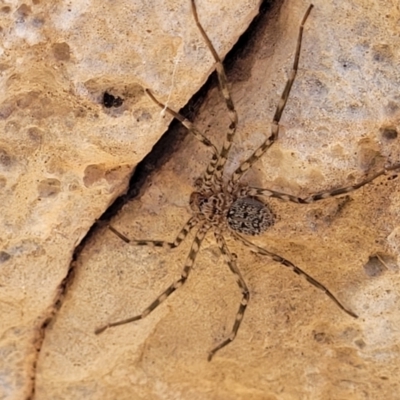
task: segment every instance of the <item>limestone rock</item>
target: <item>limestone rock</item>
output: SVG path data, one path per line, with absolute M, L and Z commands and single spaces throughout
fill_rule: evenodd
M 155 4 L 144 1 L 97 1 L 49 2 L 33 0 L 27 3 L 3 2 L 0 8 L 0 65 L 2 92 L 0 103 L 0 194 L 1 198 L 0 273 L 0 399 L 23 399 L 32 392 L 36 374 L 46 377 L 46 367 L 36 360 L 41 347 L 44 327 L 59 299 L 59 294 L 71 263 L 73 251 L 95 221 L 118 195 L 124 191 L 135 166 L 149 151 L 165 130 L 171 118 L 160 117 L 160 109 L 144 94 L 144 88 L 149 88 L 178 110 L 204 82 L 213 67 L 213 62 L 193 21 L 189 1 L 165 1 Z M 232 5 L 228 1 L 199 6 L 207 31 L 216 38 L 215 45 L 222 55 L 226 53 L 257 12 L 257 0 L 251 0 Z M 36 395 L 38 399 L 53 398 L 55 394 L 43 389 L 43 379 L 42 388 Z M 61 342 L 56 352 L 63 352 Z
M 74 276 L 53 322 L 45 328 L 38 359 L 33 344 L 68 270 L 73 249 L 96 218 L 123 189 L 134 165 L 142 156 L 134 154 L 145 134 L 145 152 L 152 147 L 147 135 L 154 134 L 156 141 L 166 124 L 159 111 L 143 94 L 143 87 L 150 87 L 163 102 L 170 91 L 174 65 L 178 58 L 170 104 L 175 110 L 199 87 L 212 67 L 212 60 L 194 24 L 188 2 L 169 3 L 147 12 L 124 3 L 118 10 L 106 10 L 104 4 L 69 11 L 51 10 L 52 31 L 37 27 L 40 33 L 24 33 L 26 59 L 13 73 L 4 71 L 8 97 L 2 107 L 5 137 L 2 151 L 5 213 L 1 256 L 4 327 L 0 342 L 8 364 L 2 371 L 10 399 L 29 389 L 29 370 L 36 361 L 35 386 L 37 399 L 275 399 L 396 398 L 399 392 L 398 377 L 399 341 L 400 182 L 394 173 L 346 196 L 306 205 L 270 201 L 278 220 L 272 229 L 252 241 L 287 258 L 325 285 L 348 307 L 360 316 L 356 321 L 340 310 L 327 296 L 275 261 L 254 254 L 226 234 L 228 245 L 235 256 L 252 295 L 238 337 L 208 364 L 207 352 L 230 333 L 241 295 L 211 233 L 205 239 L 188 282 L 145 319 L 95 335 L 93 330 L 105 323 L 137 315 L 179 276 L 194 236 L 174 250 L 129 246 L 107 230 L 101 230 L 88 242 L 73 267 Z M 306 25 L 298 75 L 282 120 L 279 140 L 242 180 L 251 184 L 301 196 L 352 184 L 386 164 L 400 161 L 399 55 L 399 8 L 366 0 L 333 4 L 318 0 Z M 239 128 L 226 170 L 228 176 L 269 135 L 271 121 L 293 61 L 299 25 L 308 4 L 293 0 L 272 9 L 229 74 L 234 102 L 239 115 Z M 173 158 L 151 176 L 139 196 L 125 207 L 112 224 L 131 239 L 173 239 L 190 215 L 188 200 L 195 181 L 206 168 L 211 153 L 189 135 Z M 218 52 L 223 56 L 253 14 L 256 4 L 238 4 L 236 10 L 217 2 L 199 9 L 199 14 Z M 195 125 L 220 147 L 230 121 L 223 101 L 216 87 L 205 102 Z M 122 106 L 106 109 L 100 104 L 104 91 L 124 100 Z M 151 15 L 157 15 L 144 41 L 133 39 L 129 47 L 124 46 L 130 34 L 141 39 Z M 24 23 L 34 26 L 33 10 L 44 5 L 24 7 Z M 37 37 L 58 31 L 60 38 L 44 45 Z M 243 21 L 235 28 L 229 18 Z

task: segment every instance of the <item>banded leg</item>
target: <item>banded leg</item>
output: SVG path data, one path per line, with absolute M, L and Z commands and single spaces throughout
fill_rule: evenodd
M 238 121 L 237 113 L 234 107 L 233 101 L 229 90 L 227 77 L 221 60 L 199 20 L 195 3 L 195 0 L 191 0 L 192 12 L 197 26 L 200 32 L 216 63 L 216 70 L 218 78 L 220 90 L 225 101 L 231 122 L 228 132 L 217 160 L 212 159 L 206 171 L 213 173 L 215 169 L 215 181 L 218 182 L 221 180 L 223 174 L 223 170 L 227 160 L 228 154 L 232 145 Z
M 186 281 L 193 266 L 201 244 L 209 228 L 208 226 L 204 225 L 199 228 L 193 242 L 188 256 L 185 263 L 181 276 L 178 280 L 174 282 L 151 303 L 141 314 L 122 320 L 114 322 L 109 323 L 95 330 L 96 335 L 100 334 L 110 327 L 114 327 L 122 325 L 139 320 L 143 319 L 148 315 L 170 296 L 174 292 L 183 285 Z
M 349 315 L 355 318 L 359 318 L 355 313 L 344 306 L 327 288 L 301 269 L 288 260 L 278 255 L 256 245 L 252 243 L 242 236 L 232 230 L 233 235 L 243 243 L 250 248 L 253 252 L 270 257 L 273 260 L 280 263 L 286 267 L 291 268 L 296 274 L 305 278 L 306 280 L 317 288 L 323 291 L 329 298 L 335 302 L 337 306 Z
M 170 242 L 157 240 L 132 240 L 128 238 L 110 225 L 109 228 L 113 233 L 125 242 L 129 244 L 135 245 L 142 246 L 148 245 L 149 246 L 169 248 L 172 249 L 178 247 L 186 237 L 193 228 L 197 225 L 198 221 L 197 217 L 191 217 L 186 223 L 178 234 L 174 241 Z
M 172 116 L 176 119 L 181 122 L 181 124 L 187 128 L 189 132 L 193 134 L 195 137 L 197 139 L 206 146 L 212 149 L 213 153 L 218 156 L 218 151 L 215 145 L 196 128 L 193 123 L 186 118 L 180 114 L 176 112 L 158 100 L 154 95 L 149 89 L 145 89 L 146 94 L 150 97 L 150 99 L 162 109 L 164 109 Z
M 313 7 L 312 3 L 308 8 L 303 18 L 300 26 L 294 62 L 290 76 L 286 84 L 275 112 L 272 123 L 271 134 L 260 147 L 256 149 L 254 153 L 237 168 L 228 184 L 228 191 L 232 192 L 234 185 L 247 170 L 267 151 L 278 138 L 279 130 L 279 123 L 288 100 L 293 83 L 297 74 L 302 41 L 303 32 L 305 23 Z
M 230 343 L 234 340 L 240 327 L 247 305 L 249 301 L 250 295 L 248 288 L 236 264 L 236 259 L 230 252 L 223 237 L 219 232 L 215 232 L 216 240 L 223 255 L 231 271 L 235 276 L 238 285 L 242 293 L 242 299 L 238 311 L 236 315 L 234 324 L 230 335 L 214 348 L 210 351 L 208 357 L 208 361 L 211 361 L 215 353 Z
M 212 150 L 213 154 L 210 162 L 205 172 L 202 180 L 205 186 L 210 187 L 211 185 L 211 179 L 218 161 L 219 153 L 215 145 L 196 128 L 193 123 L 186 118 L 180 114 L 176 112 L 158 100 L 149 89 L 145 89 L 145 91 L 155 104 L 157 104 L 160 108 L 164 109 L 171 115 L 176 119 L 181 122 L 182 125 L 202 143 L 206 146 Z
M 149 96 L 160 108 L 164 109 L 171 115 L 176 119 L 181 122 L 182 125 L 187 128 L 189 132 L 193 134 L 199 141 L 212 150 L 212 157 L 210 162 L 203 176 L 202 181 L 205 187 L 210 187 L 213 174 L 219 158 L 219 154 L 217 149 L 213 143 L 207 138 L 195 127 L 193 123 L 183 116 L 162 103 L 157 99 L 155 97 L 149 89 L 144 89 Z
M 300 204 L 309 204 L 321 200 L 349 193 L 356 190 L 369 183 L 370 183 L 379 177 L 386 174 L 390 171 L 400 169 L 400 163 L 384 168 L 368 178 L 367 178 L 356 184 L 340 188 L 320 192 L 304 198 L 299 197 L 288 194 L 267 189 L 251 187 L 246 187 L 240 192 L 240 196 L 244 197 L 247 196 L 252 197 L 259 196 L 279 198 L 281 200 L 294 202 Z

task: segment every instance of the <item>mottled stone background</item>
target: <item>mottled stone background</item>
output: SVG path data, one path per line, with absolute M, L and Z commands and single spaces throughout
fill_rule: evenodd
M 97 230 L 71 265 L 73 252 L 92 225 L 126 187 L 136 164 L 150 151 L 170 122 L 143 92 L 148 87 L 177 110 L 202 86 L 214 64 L 192 18 L 189 1 L 173 0 L 161 2 L 105 1 L 48 2 L 33 0 L 27 3 L 3 2 L 0 8 L 0 64 L 2 95 L 0 103 L 0 399 L 8 399 L 219 399 L 398 399 L 400 345 L 400 215 L 400 178 L 382 178 L 351 195 L 303 206 L 275 201 L 270 204 L 279 218 L 276 226 L 253 242 L 286 257 L 327 286 L 361 318 L 353 320 L 322 293 L 279 264 L 255 254 L 226 236 L 251 291 L 251 300 L 237 339 L 207 363 L 207 351 L 230 332 L 241 295 L 212 235 L 207 236 L 189 282 L 145 320 L 94 335 L 94 329 L 107 322 L 136 315 L 179 275 L 192 240 L 173 251 L 128 246 L 107 230 Z M 305 30 L 299 73 L 283 118 L 279 141 L 244 178 L 252 184 L 304 196 L 326 189 L 349 185 L 388 163 L 400 162 L 400 94 L 400 11 L 396 0 L 340 0 L 329 2 L 317 0 Z M 238 53 L 229 75 L 240 122 L 236 142 L 229 159 L 228 174 L 264 140 L 292 64 L 299 24 L 309 3 L 297 0 L 275 4 L 253 32 L 251 40 Z M 162 168 L 151 173 L 137 198 L 126 206 L 112 224 L 133 239 L 173 239 L 190 214 L 188 201 L 195 179 L 204 171 L 211 153 L 190 135 Z M 258 12 L 259 1 L 198 1 L 199 15 L 219 54 L 225 55 Z M 195 124 L 220 146 L 230 120 L 217 88 L 212 89 Z M 106 108 L 102 103 L 104 91 L 124 99 L 122 106 Z M 67 288 L 62 283 L 70 270 Z

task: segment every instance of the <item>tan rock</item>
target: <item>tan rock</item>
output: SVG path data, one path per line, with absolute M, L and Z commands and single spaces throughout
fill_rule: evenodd
M 1 203 L 0 278 L 0 399 L 22 399 L 32 392 L 32 378 L 37 373 L 45 378 L 46 370 L 37 361 L 36 347 L 41 347 L 42 327 L 59 299 L 60 286 L 67 275 L 73 251 L 96 219 L 125 188 L 136 163 L 149 151 L 168 125 L 170 118 L 160 118 L 160 111 L 143 93 L 147 86 L 166 98 L 171 93 L 169 103 L 178 110 L 206 79 L 214 64 L 191 18 L 189 1 L 165 1 L 156 6 L 147 2 L 41 2 L 35 1 L 17 7 L 12 2 L 0 5 L 2 100 L 0 101 L 0 188 Z M 228 6 L 228 2 L 202 7 L 201 12 L 212 17 L 207 21 L 207 30 L 217 36 L 216 46 L 223 55 L 247 26 L 257 11 L 257 0 L 238 3 L 237 7 Z M 124 100 L 121 106 L 107 108 L 102 104 L 105 92 Z M 46 398 L 42 379 L 42 390 L 37 392 L 37 398 Z M 61 342 L 56 352 L 62 351 Z
M 354 321 L 322 293 L 279 264 L 255 254 L 225 234 L 252 295 L 238 337 L 208 364 L 206 353 L 230 332 L 241 295 L 212 235 L 206 236 L 189 281 L 146 319 L 94 335 L 94 329 L 105 323 L 138 314 L 180 275 L 192 238 L 173 251 L 129 246 L 107 230 L 98 230 L 86 244 L 75 263 L 55 318 L 44 330 L 43 344 L 40 328 L 54 306 L 77 243 L 127 183 L 132 168 L 160 135 L 167 122 L 143 93 L 143 87 L 151 87 L 163 102 L 168 98 L 175 61 L 179 59 L 169 105 L 176 110 L 201 85 L 212 65 L 211 58 L 194 24 L 187 1 L 179 5 L 171 2 L 150 11 L 124 3 L 107 11 L 103 3 L 44 10 L 45 4 L 31 5 L 5 15 L 15 33 L 3 44 L 9 54 L 3 74 L 7 96 L 1 107 L 5 136 L 1 138 L 3 192 L 2 279 L 2 325 L 1 348 L 7 362 L 3 368 L 5 398 L 21 398 L 30 391 L 29 375 L 34 364 L 36 399 L 275 399 L 396 398 L 399 349 L 399 179 L 385 177 L 345 197 L 326 200 L 308 206 L 271 201 L 279 222 L 254 242 L 289 259 L 331 289 L 339 299 L 361 317 Z M 282 121 L 279 140 L 242 180 L 252 184 L 302 196 L 358 182 L 366 173 L 400 160 L 398 88 L 399 43 L 398 32 L 399 10 L 367 1 L 332 5 L 317 1 L 306 26 L 298 76 Z M 299 24 L 307 4 L 291 0 L 264 20 L 230 75 L 232 94 L 240 118 L 238 132 L 226 171 L 229 175 L 269 134 L 272 117 L 292 64 Z M 139 196 L 127 205 L 112 224 L 132 239 L 173 239 L 190 215 L 188 201 L 195 180 L 205 169 L 211 153 L 189 134 L 176 154 L 159 170 L 150 175 Z M 254 14 L 255 4 L 239 5 L 237 11 L 219 3 L 198 9 L 205 28 L 220 54 L 224 54 Z M 195 124 L 220 147 L 230 119 L 217 88 L 212 89 Z M 125 99 L 121 107 L 106 109 L 100 104 L 104 90 Z M 233 27 L 228 15 L 240 21 L 241 27 Z M 142 35 L 154 18 L 147 38 Z M 38 359 L 33 344 L 41 347 Z M 39 15 L 44 22 L 35 28 Z

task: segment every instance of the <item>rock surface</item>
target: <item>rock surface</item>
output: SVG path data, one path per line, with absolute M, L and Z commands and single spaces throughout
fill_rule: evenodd
M 170 118 L 160 118 L 160 109 L 144 94 L 144 88 L 150 88 L 165 99 L 171 92 L 170 105 L 179 109 L 202 84 L 212 69 L 213 62 L 193 21 L 189 1 L 165 1 L 156 6 L 146 1 L 105 1 L 43 2 L 34 0 L 27 3 L 3 2 L 0 8 L 0 63 L 2 94 L 0 105 L 0 194 L 1 198 L 0 273 L 0 399 L 23 399 L 31 395 L 37 374 L 46 377 L 45 367 L 37 359 L 47 321 L 58 304 L 62 283 L 68 272 L 74 250 L 94 222 L 125 188 L 135 166 L 151 149 L 168 125 Z M 217 50 L 225 54 L 257 13 L 257 0 L 249 0 L 232 7 L 225 1 L 199 9 L 205 17 L 208 12 L 207 28 L 216 38 Z M 56 394 L 42 390 L 35 395 L 37 399 L 53 398 Z M 57 352 L 63 351 L 60 343 Z M 93 327 L 87 332 L 92 336 Z
M 95 327 L 138 314 L 180 275 L 193 237 L 173 251 L 129 246 L 107 230 L 99 230 L 87 243 L 76 262 L 64 297 L 59 297 L 60 287 L 68 271 L 75 246 L 112 201 L 124 189 L 134 167 L 161 134 L 168 121 L 142 92 L 149 86 L 163 102 L 169 96 L 175 63 L 176 67 L 170 105 L 177 110 L 201 84 L 212 67 L 212 60 L 193 22 L 188 2 L 172 2 L 150 9 L 122 2 L 107 10 L 107 3 L 82 3 L 82 7 L 56 5 L 51 10 L 41 3 L 3 11 L 3 86 L 7 96 L 2 104 L 1 175 L 3 201 L 1 247 L 1 353 L 6 361 L 1 367 L 2 398 L 17 399 L 29 396 L 34 381 L 36 399 L 299 399 L 380 398 L 395 399 L 399 392 L 398 376 L 400 349 L 400 277 L 400 178 L 384 177 L 350 195 L 307 205 L 270 201 L 279 221 L 270 231 L 252 241 L 287 258 L 324 284 L 360 317 L 356 321 L 340 310 L 328 297 L 279 264 L 255 254 L 225 234 L 252 295 L 238 338 L 207 363 L 207 351 L 230 333 L 241 295 L 212 235 L 206 236 L 189 281 L 146 319 L 94 335 Z M 298 76 L 282 120 L 279 140 L 243 179 L 250 184 L 302 196 L 351 184 L 388 163 L 400 161 L 400 113 L 399 82 L 400 12 L 393 4 L 369 1 L 332 4 L 317 0 L 306 26 Z M 226 171 L 228 175 L 269 135 L 271 120 L 292 64 L 299 24 L 308 4 L 290 0 L 263 19 L 229 76 L 240 123 Z M 188 200 L 196 178 L 202 174 L 210 157 L 209 151 L 189 134 L 176 154 L 148 179 L 139 196 L 125 207 L 112 224 L 131 239 L 173 239 L 190 215 Z M 240 3 L 235 10 L 220 2 L 198 8 L 201 19 L 219 54 L 225 54 L 255 13 L 256 2 Z M 217 87 L 211 91 L 195 124 L 220 147 L 230 121 Z M 104 91 L 124 100 L 120 107 L 105 108 L 102 104 Z M 62 304 L 49 325 L 43 325 L 59 298 Z

